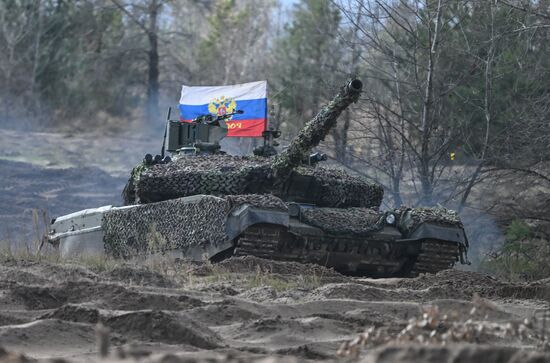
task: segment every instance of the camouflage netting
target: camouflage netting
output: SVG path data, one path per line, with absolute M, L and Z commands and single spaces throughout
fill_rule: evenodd
M 118 257 L 125 256 L 130 256 L 149 251 L 166 251 L 190 244 L 211 243 L 215 244 L 225 241 L 225 218 L 229 210 L 229 204 L 226 200 L 212 196 L 207 196 L 192 203 L 184 203 L 183 199 L 178 199 L 138 206 L 134 208 L 111 210 L 104 215 L 102 222 L 106 252 Z
M 230 204 L 232 210 L 240 205 L 247 204 L 253 207 L 257 207 L 265 209 L 277 210 L 282 211 L 288 211 L 287 205 L 279 198 L 275 196 L 267 194 L 260 195 L 256 194 L 251 194 L 247 195 L 229 195 L 224 197 Z
M 375 210 L 367 208 L 349 208 L 345 209 L 333 208 L 310 208 L 302 210 L 301 214 L 301 218 L 304 222 L 322 229 L 325 233 L 340 234 L 347 234 L 364 235 L 380 229 L 384 226 L 384 214 Z
M 262 185 L 270 180 L 269 164 L 268 159 L 255 157 L 244 157 L 224 155 L 199 155 L 195 156 L 184 156 L 170 163 L 157 165 L 143 172 L 136 182 L 136 193 L 141 203 L 153 202 L 200 194 L 219 195 L 228 195 L 252 193 Z
M 411 208 L 403 206 L 395 211 L 402 216 L 406 213 L 410 211 L 410 222 L 405 226 L 401 227 L 407 230 L 404 233 L 414 231 L 421 223 L 428 222 L 434 223 L 446 226 L 454 226 L 464 229 L 463 225 L 456 211 L 447 209 L 443 207 L 425 207 Z
M 340 169 L 334 169 L 323 167 L 318 167 L 314 168 L 308 167 L 300 167 L 293 170 L 296 174 L 315 177 L 318 189 L 314 204 L 327 207 L 339 207 L 343 208 L 348 207 L 378 208 L 383 200 L 384 190 L 380 185 L 368 182 L 365 178 L 353 176 Z
M 215 245 L 226 241 L 225 226 L 226 218 L 232 209 L 244 204 L 267 209 L 286 210 L 286 206 L 279 198 L 269 195 L 232 195 L 222 198 L 211 196 L 205 196 L 191 202 L 185 202 L 182 198 L 155 203 L 140 205 L 132 208 L 111 210 L 104 215 L 102 222 L 106 252 L 118 257 L 135 255 L 147 252 L 167 251 L 183 247 L 208 243 Z
M 341 170 L 318 167 L 300 167 L 295 169 L 287 179 L 281 180 L 274 177 L 269 159 L 256 157 L 243 157 L 224 155 L 204 155 L 202 156 L 184 156 L 171 163 L 154 166 L 142 172 L 140 176 L 136 181 L 136 194 L 141 203 L 153 202 L 200 194 L 215 195 L 219 196 L 241 194 L 273 194 L 289 202 L 288 192 L 292 195 L 293 191 L 288 190 L 285 183 L 292 182 L 292 178 L 303 176 L 314 178 L 316 188 L 315 193 L 300 201 L 327 207 L 379 207 L 383 197 L 383 190 L 381 186 L 369 182 L 363 178 L 350 175 Z

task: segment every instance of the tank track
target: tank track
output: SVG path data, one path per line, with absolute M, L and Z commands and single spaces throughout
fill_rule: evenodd
M 266 225 L 257 225 L 248 228 L 238 240 L 236 244 L 233 256 L 247 256 L 251 255 L 257 257 L 275 260 L 294 261 L 304 263 L 312 263 L 311 254 L 307 253 L 296 253 L 296 250 L 287 250 L 285 241 L 284 230 L 277 227 Z M 454 264 L 458 259 L 459 253 L 459 249 L 457 245 L 452 243 L 435 240 L 424 240 L 421 245 L 421 252 L 416 258 L 412 257 L 399 273 L 390 275 L 408 277 L 412 277 L 417 276 L 422 273 L 436 273 L 442 270 L 452 268 Z M 399 266 L 401 262 L 385 259 L 381 259 L 373 258 L 373 264 L 382 268 L 386 268 L 391 269 Z M 350 253 L 358 253 L 355 251 L 350 251 Z M 319 264 L 323 263 L 315 262 Z
M 460 254 L 458 245 L 453 243 L 430 239 L 422 241 L 421 252 L 416 259 L 411 271 L 411 276 L 416 276 L 421 273 L 436 273 L 442 270 L 452 268 L 457 261 Z
M 262 258 L 272 259 L 280 253 L 279 248 L 279 243 L 282 237 L 279 229 L 263 228 L 255 228 L 253 227 L 246 230 L 242 237 L 239 238 L 234 254 L 236 256 L 242 256 L 251 255 Z

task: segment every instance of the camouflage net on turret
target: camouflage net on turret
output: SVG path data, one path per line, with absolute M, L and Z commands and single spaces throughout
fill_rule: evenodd
M 443 207 L 423 207 L 411 208 L 403 206 L 394 212 L 402 216 L 409 211 L 410 215 L 410 222 L 405 226 L 401 225 L 404 230 L 403 232 L 406 233 L 414 231 L 420 224 L 429 222 L 445 226 L 451 226 L 463 229 L 464 227 L 457 212 Z
M 341 170 L 318 167 L 300 167 L 294 170 L 289 179 L 280 180 L 274 177 L 269 159 L 256 157 L 241 157 L 225 155 L 209 155 L 207 156 L 189 156 L 180 158 L 169 164 L 157 165 L 145 170 L 136 181 L 136 194 L 140 203 L 148 203 L 194 195 L 203 194 L 222 196 L 226 195 L 249 194 L 273 194 L 288 202 L 286 184 L 297 176 L 304 176 L 314 178 L 316 187 L 314 195 L 309 195 L 310 199 L 304 202 L 326 207 L 379 207 L 383 197 L 383 190 L 381 186 L 369 182 L 363 178 L 350 175 Z
M 383 200 L 384 190 L 380 185 L 368 182 L 365 178 L 353 176 L 340 169 L 321 167 L 312 168 L 310 167 L 299 167 L 292 172 L 304 176 L 313 176 L 317 182 L 317 190 L 314 204 L 325 207 L 339 207 L 343 208 L 350 207 L 378 208 Z
M 125 257 L 155 252 L 168 251 L 184 247 L 209 244 L 215 245 L 226 242 L 225 223 L 228 215 L 232 209 L 244 204 L 267 209 L 286 210 L 286 206 L 279 198 L 269 195 L 233 195 L 222 198 L 207 195 L 198 197 L 194 200 L 186 202 L 183 198 L 141 205 L 130 208 L 114 209 L 105 213 L 102 222 L 106 252 L 117 257 Z
M 140 203 L 153 202 L 200 194 L 219 195 L 230 195 L 252 193 L 262 185 L 270 180 L 269 164 L 267 160 L 263 158 L 222 155 L 203 155 L 201 156 L 185 156 L 167 164 L 153 166 L 142 174 L 136 182 L 136 194 Z
M 123 193 L 125 203 L 149 203 L 201 194 L 215 195 L 248 194 L 273 194 L 282 198 L 286 201 L 296 201 L 326 207 L 379 207 L 383 194 L 382 188 L 368 182 L 361 178 L 348 175 L 343 172 L 320 168 L 300 167 L 304 160 L 309 160 L 309 155 L 313 148 L 319 144 L 336 124 L 337 117 L 352 103 L 358 101 L 362 88 L 362 82 L 356 79 L 348 82 L 328 104 L 300 130 L 299 134 L 281 154 L 272 158 L 248 157 L 240 157 L 224 155 L 180 156 L 173 162 L 144 168 L 139 166 L 134 169 L 131 177 Z
M 349 208 L 345 209 L 335 208 L 310 208 L 302 210 L 300 217 L 302 221 L 321 229 L 326 233 L 339 234 L 345 234 L 364 235 L 374 231 L 380 230 L 384 225 L 384 214 L 375 210 L 366 208 Z
M 229 202 L 231 210 L 241 205 L 246 204 L 252 207 L 256 207 L 264 209 L 283 211 L 288 211 L 287 205 L 279 198 L 275 196 L 267 194 L 257 195 L 259 194 L 250 194 L 246 195 L 230 195 L 223 197 Z

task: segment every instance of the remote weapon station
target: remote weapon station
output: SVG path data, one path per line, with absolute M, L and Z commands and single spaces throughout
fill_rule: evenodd
M 362 89 L 362 82 L 356 79 L 347 83 L 329 103 L 307 123 L 286 149 L 277 155 L 275 148 L 279 131 L 267 130 L 263 132 L 264 142 L 251 156 L 231 156 L 221 150 L 220 141 L 228 134 L 226 120 L 241 110 L 222 116 L 205 115 L 188 122 L 173 121 L 168 118 L 161 155 L 146 155 L 142 163 L 134 168 L 123 192 L 125 206 L 115 207 L 109 206 L 81 211 L 54 219 L 47 240 L 60 248 L 60 253 L 67 256 L 84 253 L 104 253 L 123 258 L 159 253 L 172 255 L 176 258 L 200 261 L 208 259 L 214 262 L 235 256 L 250 255 L 270 259 L 320 264 L 346 274 L 380 277 L 409 276 L 451 268 L 456 262 L 467 263 L 468 241 L 461 222 L 455 212 L 442 208 L 407 208 L 385 211 L 379 209 L 383 196 L 383 187 L 339 169 L 321 166 L 325 155 L 311 152 L 336 124 L 337 117 L 351 104 L 357 101 Z

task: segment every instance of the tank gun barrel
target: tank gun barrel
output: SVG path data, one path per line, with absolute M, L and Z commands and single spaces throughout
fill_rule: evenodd
M 300 165 L 309 155 L 312 149 L 318 145 L 335 125 L 338 117 L 350 104 L 357 101 L 361 93 L 363 84 L 359 79 L 353 79 L 348 82 L 330 102 L 330 103 L 322 108 L 317 115 L 306 124 L 292 141 L 288 148 L 276 157 L 272 165 L 276 175 L 282 177 L 289 174 L 292 169 Z

